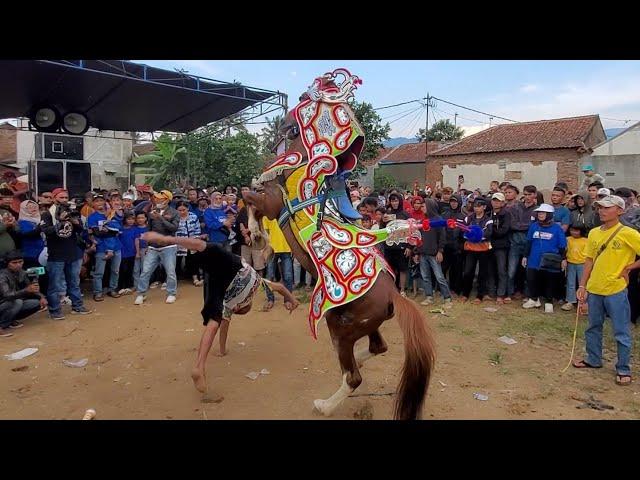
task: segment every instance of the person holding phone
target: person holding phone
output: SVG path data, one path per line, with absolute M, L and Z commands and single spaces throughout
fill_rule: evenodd
M 0 337 L 7 337 L 12 336 L 11 329 L 16 329 L 24 326 L 20 321 L 45 308 L 47 304 L 45 297 L 41 294 L 37 279 L 34 283 L 23 268 L 24 263 L 22 253 L 18 250 L 14 250 L 5 255 L 6 268 L 0 271 Z

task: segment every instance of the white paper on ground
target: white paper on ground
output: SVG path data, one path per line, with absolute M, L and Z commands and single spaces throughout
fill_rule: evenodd
M 499 337 L 498 340 L 506 344 L 510 345 L 517 344 L 518 342 L 512 338 L 511 338 L 507 336 L 501 336 L 503 337 Z
M 80 368 L 85 367 L 88 363 L 88 358 L 84 358 L 76 361 L 67 360 L 63 360 L 63 364 L 70 367 Z
M 5 358 L 9 360 L 18 360 L 23 359 L 38 352 L 39 348 L 27 348 L 20 351 L 7 355 L 5 355 Z

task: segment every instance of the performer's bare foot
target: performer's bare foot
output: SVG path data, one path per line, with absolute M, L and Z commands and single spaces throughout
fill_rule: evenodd
M 220 351 L 216 354 L 218 357 L 222 357 L 226 356 L 228 352 L 226 350 L 222 350 Z
M 192 370 L 191 376 L 194 383 L 195 388 L 202 393 L 205 393 L 207 389 L 206 381 L 206 377 L 203 371 L 199 370 L 197 367 Z

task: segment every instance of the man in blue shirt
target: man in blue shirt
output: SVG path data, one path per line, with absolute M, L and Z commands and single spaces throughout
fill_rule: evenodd
M 121 260 L 121 244 L 118 238 L 119 233 L 122 229 L 123 212 L 121 201 L 114 202 L 115 215 L 111 221 L 107 217 L 105 197 L 99 195 L 94 198 L 93 205 L 95 212 L 88 217 L 87 225 L 96 240 L 95 270 L 93 277 L 93 298 L 95 302 L 104 301 L 103 289 L 102 285 L 105 267 L 108 260 L 111 260 L 109 286 L 107 295 L 116 299 L 121 296 L 117 290 L 119 271 Z
M 222 193 L 216 191 L 211 195 L 212 205 L 204 212 L 204 219 L 208 236 L 208 242 L 217 243 L 226 248 L 229 235 L 234 222 L 233 216 L 227 214 L 226 209 L 223 205 Z
M 551 194 L 551 199 L 552 205 L 555 210 L 553 218 L 554 222 L 559 224 L 564 232 L 568 230 L 570 222 L 570 212 L 568 208 L 564 204 L 564 200 L 566 193 L 564 189 L 559 186 L 555 186 Z

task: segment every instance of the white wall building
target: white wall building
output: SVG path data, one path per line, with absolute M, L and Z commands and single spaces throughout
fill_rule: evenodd
M 599 144 L 593 148 L 593 153 L 584 160 L 583 165 L 593 165 L 595 171 L 605 178 L 605 186 L 615 188 L 624 186 L 640 190 L 640 121 L 616 136 Z
M 83 159 L 77 162 L 88 162 L 91 166 L 92 188 L 100 187 L 106 189 L 115 188 L 124 188 L 129 185 L 130 169 L 130 160 L 132 156 L 133 139 L 131 132 L 103 131 L 91 128 L 82 136 L 83 140 Z M 19 118 L 18 123 L 16 164 L 24 171 L 29 171 L 29 163 L 37 159 L 36 139 L 37 131 L 28 129 L 28 120 Z M 74 136 L 63 135 L 67 137 L 76 137 Z

